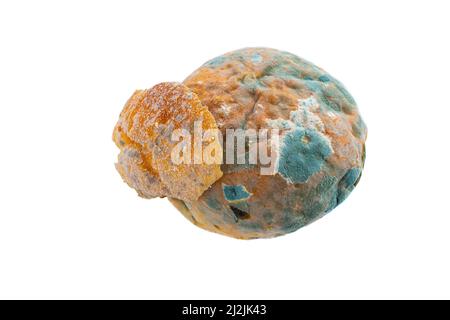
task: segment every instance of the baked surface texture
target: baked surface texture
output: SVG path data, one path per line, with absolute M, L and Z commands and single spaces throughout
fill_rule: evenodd
M 258 133 L 262 129 L 280 133 L 277 142 L 268 135 L 272 161 L 270 165 L 246 162 L 207 166 L 195 165 L 180 169 L 174 169 L 152 151 L 149 159 L 143 145 L 156 139 L 153 135 L 158 134 L 151 121 L 145 128 L 147 135 L 135 132 L 126 123 L 144 123 L 149 117 L 152 102 L 148 102 L 141 120 L 136 120 L 137 115 L 130 111 L 124 111 L 114 134 L 116 142 L 122 151 L 117 167 L 125 181 L 145 197 L 166 196 L 184 216 L 197 226 L 210 231 L 241 239 L 268 238 L 290 233 L 322 217 L 342 202 L 359 182 L 365 159 L 365 144 L 367 129 L 358 111 L 355 101 L 340 82 L 319 67 L 290 53 L 267 48 L 246 48 L 222 55 L 207 62 L 185 79 L 182 87 L 185 93 L 192 92 L 197 110 L 190 115 L 190 120 L 183 123 L 188 130 L 194 118 L 200 113 L 209 121 L 204 128 L 218 128 L 223 136 L 223 159 L 227 159 L 227 129 L 255 129 Z M 129 110 L 144 94 L 138 90 L 126 105 Z M 134 173 L 148 162 L 152 163 L 146 173 L 150 178 Z M 249 142 L 245 152 L 259 144 L 259 140 Z M 164 170 L 178 170 L 168 178 L 164 178 Z M 176 111 L 181 105 L 173 102 L 169 107 Z M 160 179 L 161 183 L 148 183 L 149 179 Z M 177 191 L 178 188 L 190 190 Z M 131 156 L 138 155 L 137 160 Z

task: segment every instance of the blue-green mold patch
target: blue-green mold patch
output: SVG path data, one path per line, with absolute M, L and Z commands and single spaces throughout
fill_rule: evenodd
M 318 80 L 322 82 L 329 82 L 330 80 L 330 78 L 326 75 L 323 75 L 319 76 Z
M 250 198 L 251 197 L 251 193 L 249 193 L 245 187 L 246 186 L 240 185 L 223 185 L 223 191 L 225 199 L 229 202 L 235 202 L 244 201 Z
M 222 204 L 216 199 L 212 197 L 207 197 L 206 199 L 206 203 L 209 208 L 216 210 L 221 210 L 222 208 Z
M 313 130 L 297 127 L 292 131 L 287 133 L 283 139 L 283 143 L 281 148 L 278 169 L 278 171 L 284 178 L 293 183 L 302 183 L 307 181 L 310 176 L 319 171 L 332 151 L 327 140 L 317 132 Z
M 318 82 L 314 80 L 307 80 L 306 83 L 307 88 L 311 90 L 313 92 L 317 93 L 321 93 L 322 91 L 322 83 Z
M 214 58 L 204 64 L 204 66 L 211 67 L 217 67 L 221 65 L 225 62 L 226 58 L 224 56 L 221 56 Z
M 336 197 L 337 201 L 337 205 L 343 202 L 348 196 L 357 184 L 359 181 L 361 174 L 361 169 L 359 168 L 353 168 L 349 170 L 348 170 L 344 176 L 339 183 Z
M 347 172 L 343 178 L 342 182 L 345 187 L 348 188 L 354 185 L 359 177 L 361 173 L 361 172 L 360 168 L 353 168 L 348 171 Z
M 262 62 L 263 58 L 262 57 L 259 53 L 256 53 L 252 55 L 251 60 L 254 63 L 258 63 Z

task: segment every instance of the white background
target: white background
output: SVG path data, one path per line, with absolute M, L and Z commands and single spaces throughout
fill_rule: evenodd
M 449 114 L 450 84 L 449 1 L 231 1 L 222 1 L 1 1 L 0 10 L 0 298 L 394 298 L 450 298 Z M 317 64 L 342 81 L 356 99 L 369 130 L 366 167 L 359 185 L 345 202 L 326 217 L 292 234 L 271 240 L 240 241 L 203 231 L 192 225 L 164 199 L 144 200 L 124 184 L 114 168 L 117 150 L 111 140 L 112 130 L 124 103 L 136 88 L 148 88 L 161 81 L 181 81 L 204 61 L 228 51 L 249 46 L 266 46 L 290 51 Z

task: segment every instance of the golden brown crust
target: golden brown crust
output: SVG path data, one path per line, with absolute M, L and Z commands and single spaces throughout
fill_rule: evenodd
M 184 200 L 195 200 L 217 180 L 223 175 L 219 164 L 192 164 L 188 163 L 174 164 L 171 158 L 171 154 L 178 141 L 172 141 L 172 132 L 177 129 L 183 129 L 193 135 L 194 122 L 201 119 L 202 130 L 217 129 L 216 123 L 212 115 L 200 102 L 196 95 L 184 85 L 176 83 L 161 83 L 148 90 L 137 90 L 126 104 L 114 130 L 113 139 L 121 151 L 118 158 L 117 169 L 126 183 L 136 190 L 140 196 L 147 198 L 168 196 Z M 222 152 L 218 137 L 215 137 L 214 143 L 219 144 L 215 146 Z M 191 153 L 193 150 L 193 143 L 191 143 Z

